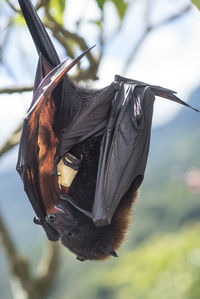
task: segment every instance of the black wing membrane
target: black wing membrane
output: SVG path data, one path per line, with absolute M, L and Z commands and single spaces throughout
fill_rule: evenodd
M 197 112 L 199 112 L 199 110 L 191 106 L 187 103 L 178 98 L 175 94 L 176 94 L 176 92 L 172 90 L 155 85 L 152 85 L 139 81 L 123 77 L 119 75 L 116 75 L 115 78 L 116 81 L 121 82 L 128 84 L 137 84 L 141 86 L 150 86 L 150 87 L 156 97 L 157 96 L 162 97 L 175 102 L 181 104 L 190 108 Z
M 135 192 L 139 187 L 143 180 L 148 156 L 150 140 L 152 118 L 155 95 L 177 102 L 198 111 L 175 96 L 173 91 L 157 86 L 153 86 L 145 83 L 116 76 L 115 80 L 120 82 L 120 88 L 113 102 L 112 109 L 106 131 L 102 140 L 97 179 L 95 198 L 92 213 L 92 219 L 97 226 L 106 225 L 110 223 L 113 215 L 120 201 L 130 188 Z
M 113 103 L 112 113 L 102 142 L 99 163 L 95 199 L 92 211 L 93 220 L 96 225 L 103 225 L 110 224 L 113 215 L 121 199 L 131 187 L 133 192 L 138 189 L 143 180 L 149 149 L 151 126 L 153 110 L 153 106 L 155 98 L 149 86 L 143 87 L 136 85 L 125 86 L 121 83 L 121 90 Z
M 30 0 L 19 0 L 19 2 L 22 12 L 27 24 L 32 37 L 39 56 L 39 59 L 36 72 L 34 86 L 34 93 L 43 79 L 47 74 L 49 72 L 56 66 L 60 64 L 60 61 L 56 51 L 52 42 L 38 15 L 37 14 Z M 31 106 L 35 103 L 33 98 Z
M 41 53 L 42 55 L 47 62 L 54 67 L 61 63 L 60 62 L 59 58 L 52 42 L 46 30 L 43 25 L 34 8 L 30 0 L 19 0 L 19 3 L 23 14 L 36 47 L 39 57 Z
M 38 155 L 38 146 L 37 148 L 40 122 L 39 112 L 34 119 L 30 121 L 31 114 L 37 109 L 39 110 L 42 101 L 53 101 L 59 105 L 59 110 L 62 103 L 59 99 L 65 97 L 66 93 L 62 92 L 62 83 L 58 86 L 59 81 L 63 80 L 66 86 L 68 82 L 68 78 L 63 75 L 78 62 L 90 49 L 86 51 L 82 54 L 70 64 L 65 61 L 61 64 L 55 49 L 31 2 L 28 0 L 18 0 L 24 16 L 32 36 L 39 55 L 39 60 L 36 75 L 32 102 L 27 115 L 24 121 L 23 129 L 20 143 L 17 166 L 17 170 L 19 173 L 24 184 L 24 188 L 33 207 L 38 218 L 35 222 L 42 225 L 46 232 L 49 239 L 53 241 L 58 240 L 59 235 L 49 224 L 45 222 L 46 211 L 40 189 L 40 183 L 39 179 L 40 175 Z M 32 136 L 30 136 L 30 132 L 32 132 Z M 30 128 L 35 128 L 32 131 Z
M 38 173 L 34 171 L 32 176 L 32 171 L 38 163 L 36 153 L 38 151 L 34 150 L 30 161 L 29 156 L 30 148 L 28 143 L 29 133 L 28 120 L 24 120 L 24 124 L 20 141 L 18 159 L 16 168 L 23 182 L 25 191 L 38 218 L 38 220 L 34 219 L 35 223 L 41 224 L 45 231 L 49 240 L 53 241 L 57 241 L 60 237 L 57 231 L 52 228 L 49 224 L 44 221 L 46 214 L 44 205 L 41 199 L 40 189 L 37 180 Z M 36 142 L 34 142 L 33 146 L 37 146 Z
M 40 174 L 38 152 L 38 143 L 39 129 L 42 124 L 40 120 L 40 112 L 42 112 L 41 105 L 46 102 L 47 104 L 50 99 L 53 89 L 57 86 L 64 75 L 68 71 L 85 55 L 91 50 L 91 48 L 82 53 L 82 54 L 69 64 L 65 61 L 56 67 L 49 73 L 45 77 L 37 89 L 34 95 L 33 100 L 34 104 L 30 108 L 24 122 L 21 138 L 17 166 L 17 170 L 21 177 L 24 184 L 25 190 L 34 209 L 36 214 L 39 218 L 38 223 L 43 225 L 49 239 L 54 241 L 58 239 L 59 235 L 49 224 L 45 222 L 46 210 L 45 212 L 44 200 L 45 200 L 42 196 L 40 190 Z M 35 113 L 35 117 L 31 119 L 32 113 Z
M 32 168 L 33 170 L 33 164 L 37 165 L 37 148 L 33 152 L 31 160 L 28 155 L 30 151 L 28 142 L 29 136 L 29 125 L 28 119 L 25 119 L 21 138 L 20 142 L 18 159 L 17 166 L 17 170 L 19 173 L 24 184 L 24 188 L 39 220 L 38 220 L 45 230 L 49 239 L 54 241 L 59 239 L 59 234 L 48 224 L 44 221 L 46 214 L 45 210 L 44 205 L 41 198 L 40 189 L 37 180 L 38 173 L 35 170 L 34 173 L 35 179 L 31 173 Z M 45 76 L 56 66 L 60 64 L 60 61 L 53 45 L 31 2 L 32 1 L 26 0 L 18 0 L 23 14 L 35 44 L 39 56 L 39 60 L 36 73 L 34 88 L 34 94 Z M 34 96 L 31 105 L 29 109 L 33 106 L 37 98 Z M 37 142 L 37 138 L 35 135 L 35 145 Z M 34 121 L 37 123 L 37 120 Z
M 61 158 L 69 151 L 71 147 L 80 142 L 96 134 L 100 131 L 105 128 L 107 122 L 108 114 L 112 100 L 115 95 L 118 88 L 118 84 L 112 82 L 109 86 L 98 92 L 89 99 L 89 105 L 87 105 L 81 109 L 77 109 L 77 111 L 73 118 L 73 120 L 64 128 L 62 133 L 60 137 L 60 141 L 59 152 Z M 82 106 L 80 100 L 80 107 Z
M 121 77 L 117 75 L 114 80 L 119 84 L 115 97 L 113 98 L 111 108 L 106 126 L 101 145 L 96 185 L 95 197 L 93 207 L 91 212 L 85 210 L 77 206 L 69 197 L 61 196 L 61 198 L 66 199 L 74 206 L 87 216 L 91 218 L 96 226 L 102 226 L 110 224 L 114 213 L 120 201 L 130 188 L 134 192 L 139 188 L 143 180 L 148 156 L 150 140 L 153 111 L 153 107 L 155 99 L 155 95 L 177 102 L 198 111 L 174 95 L 174 91 L 157 86 L 147 84 L 142 82 Z

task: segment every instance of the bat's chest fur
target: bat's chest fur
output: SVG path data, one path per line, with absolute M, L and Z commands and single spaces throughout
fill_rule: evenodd
M 96 185 L 96 181 L 98 166 L 99 157 L 100 151 L 100 147 L 102 136 L 93 137 L 86 140 L 73 147 L 69 152 L 77 158 L 82 159 L 81 165 L 75 178 L 70 187 L 68 193 L 72 198 L 74 202 L 80 207 L 90 211 L 92 207 L 94 199 Z

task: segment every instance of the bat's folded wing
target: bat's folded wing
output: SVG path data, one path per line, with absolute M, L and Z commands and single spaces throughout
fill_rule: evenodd
M 99 162 L 96 186 L 95 199 L 91 213 L 91 217 L 97 226 L 105 225 L 109 224 L 116 209 L 123 197 L 130 188 L 133 192 L 137 190 L 141 184 L 143 180 L 149 149 L 154 100 L 155 96 L 163 97 L 189 107 L 194 110 L 198 111 L 174 95 L 174 91 L 158 86 L 151 85 L 138 81 L 116 76 L 115 80 L 120 83 L 120 87 L 113 101 L 111 111 L 105 133 L 102 141 Z
M 23 14 L 36 47 L 39 55 L 42 54 L 42 55 L 46 60 L 46 61 L 54 67 L 60 63 L 57 53 L 49 36 L 34 8 L 30 0 L 19 0 L 19 3 Z
M 148 155 L 150 139 L 151 126 L 154 100 L 155 98 L 149 86 L 141 86 L 137 84 L 128 85 L 121 83 L 120 88 L 112 104 L 112 110 L 106 130 L 102 141 L 101 148 L 98 171 L 95 198 L 92 213 L 93 221 L 97 226 L 109 224 L 116 209 L 120 201 L 129 189 L 132 188 L 133 192 L 137 190 L 142 182 L 144 175 Z
M 43 203 L 41 199 L 41 195 L 39 191 L 40 189 L 38 185 L 37 179 L 38 178 L 33 176 L 33 168 L 31 164 L 35 162 L 30 161 L 29 157 L 28 156 L 28 141 L 27 143 L 28 137 L 28 126 L 27 124 L 28 120 L 25 120 L 23 128 L 22 137 L 20 142 L 19 153 L 17 164 L 16 168 L 24 184 L 24 189 L 27 194 L 33 208 L 38 218 L 39 219 L 34 222 L 40 221 L 40 223 L 43 227 L 49 239 L 49 240 L 54 241 L 58 240 L 60 236 L 57 231 L 54 230 L 49 224 L 44 221 L 46 214 L 45 209 Z M 33 155 L 33 159 L 35 158 Z

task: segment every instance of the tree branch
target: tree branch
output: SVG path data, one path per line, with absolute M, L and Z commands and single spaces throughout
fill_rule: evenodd
M 5 252 L 7 256 L 7 260 L 9 264 L 10 270 L 13 276 L 13 279 L 17 279 L 20 283 L 21 288 L 26 291 L 27 294 L 29 299 L 40 299 L 40 297 L 35 286 L 32 282 L 32 278 L 31 278 L 29 266 L 28 262 L 19 255 L 16 248 L 15 249 L 14 243 L 8 231 L 4 222 L 1 213 L 0 215 L 0 236 Z M 17 298 L 17 294 L 13 294 L 16 295 Z
M 6 0 L 7 3 L 11 9 L 15 12 L 20 13 L 20 10 L 13 5 L 10 0 Z
M 87 44 L 83 38 L 75 33 L 73 33 L 67 30 L 60 25 L 52 16 L 49 11 L 48 7 L 45 7 L 45 13 L 48 21 L 47 21 L 43 24 L 52 31 L 54 37 L 62 44 L 65 49 L 68 56 L 72 58 L 74 58 L 74 54 L 71 49 L 68 45 L 68 41 L 71 40 L 77 44 L 82 51 L 84 51 L 88 49 L 89 48 Z M 77 81 L 90 79 L 95 80 L 97 79 L 97 72 L 100 60 L 99 59 L 95 59 L 91 53 L 90 52 L 87 54 L 88 62 L 89 60 L 89 65 L 88 69 L 84 70 L 81 70 L 72 78 Z
M 0 89 L 0 94 L 6 94 L 4 93 L 8 94 L 17 93 L 28 92 L 33 90 L 33 86 L 28 86 L 24 87 L 18 87 L 4 88 Z
M 21 132 L 22 127 L 22 123 L 20 123 L 20 124 L 17 128 L 11 135 L 7 140 L 0 148 L 0 157 L 1 157 L 7 152 L 13 148 L 13 147 L 19 143 Z
M 35 6 L 35 9 L 36 11 L 40 8 L 46 5 L 47 0 L 38 0 L 38 1 Z M 10 0 L 6 0 L 7 3 L 14 12 L 19 13 L 21 14 L 21 10 L 16 7 L 12 4 Z
M 41 296 L 47 295 L 46 294 L 52 286 L 52 285 L 55 280 L 59 267 L 59 245 L 57 242 L 53 242 L 49 244 L 49 245 L 45 250 L 42 258 L 39 265 L 38 272 L 38 278 L 36 279 L 36 283 L 37 287 L 40 291 Z

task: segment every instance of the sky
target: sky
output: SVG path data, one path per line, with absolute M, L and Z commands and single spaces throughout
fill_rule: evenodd
M 124 63 L 143 30 L 143 19 L 141 15 L 144 11 L 143 1 L 136 0 L 131 3 L 121 30 L 115 38 L 106 45 L 104 57 L 100 66 L 99 75 L 100 80 L 93 85 L 96 87 L 104 87 L 112 82 L 115 74 L 124 75 L 130 78 L 153 84 L 162 86 L 177 91 L 182 100 L 187 101 L 192 90 L 198 86 L 200 81 L 200 61 L 199 57 L 200 49 L 200 14 L 195 7 L 186 15 L 180 19 L 153 31 L 146 39 L 135 58 L 129 66 L 125 75 L 122 73 Z M 0 67 L 0 88 L 11 85 L 17 85 L 32 84 L 34 76 L 37 60 L 37 55 L 32 42 L 29 32 L 22 28 L 17 28 L 12 34 L 8 44 L 5 56 L 5 60 L 11 71 L 7 72 L 4 68 Z M 4 142 L 9 135 L 15 128 L 25 114 L 32 97 L 31 93 L 24 94 L 2 95 L 0 97 L 1 106 L 0 113 L 0 144 Z M 64 18 L 66 27 L 70 30 L 74 30 L 76 21 L 83 16 L 85 20 L 89 19 L 93 20 L 99 17 L 99 10 L 94 0 L 68 0 Z M 178 0 L 175 2 L 171 0 L 155 0 L 151 1 L 154 7 L 153 12 L 150 17 L 152 23 L 155 23 L 180 9 L 190 2 L 186 0 Z M 172 103 L 166 100 L 158 99 L 155 104 L 154 111 L 153 126 L 161 126 L 174 117 L 180 108 L 180 105 Z M 107 2 L 105 9 L 105 19 L 106 29 L 105 36 L 109 37 L 118 25 L 118 18 L 111 2 Z M 90 47 L 96 43 L 96 39 L 97 29 L 92 25 L 84 21 L 79 33 L 84 35 Z M 4 19 L 1 11 L 0 16 L 0 29 L 5 28 Z M 18 53 L 17 46 L 24 52 L 23 59 Z M 61 60 L 65 59 L 62 51 L 58 48 L 61 55 Z M 9 7 L 5 7 L 5 11 L 9 14 Z M 97 49 L 93 51 L 98 51 L 98 44 Z

